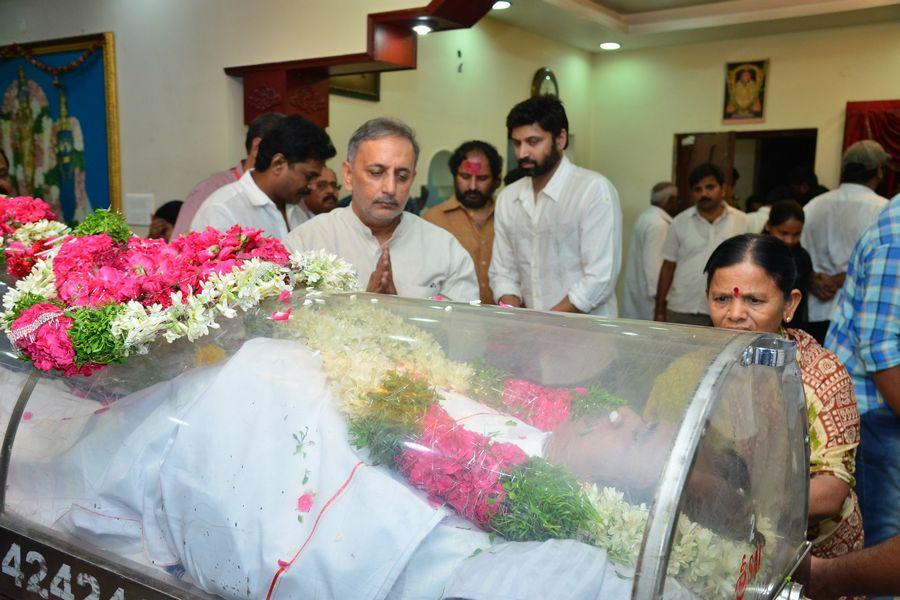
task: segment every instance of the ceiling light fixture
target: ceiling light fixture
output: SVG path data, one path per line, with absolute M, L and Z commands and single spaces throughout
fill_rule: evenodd
M 512 4 L 509 0 L 498 0 L 493 3 L 492 10 L 504 10 L 510 8 Z
M 434 30 L 435 24 L 432 20 L 425 17 L 419 17 L 418 21 L 419 22 L 412 26 L 412 30 L 419 35 L 422 36 L 426 35 Z
M 617 50 L 621 48 L 621 44 L 617 42 L 604 42 L 600 44 L 600 49 L 608 51 Z

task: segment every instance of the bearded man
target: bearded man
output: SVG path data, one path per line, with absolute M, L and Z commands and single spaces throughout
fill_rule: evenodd
M 494 304 L 493 295 L 490 287 L 488 271 L 490 265 L 494 235 L 494 193 L 501 183 L 502 160 L 496 148 L 484 141 L 467 141 L 455 150 L 448 163 L 450 171 L 454 178 L 454 196 L 433 207 L 423 215 L 423 219 L 450 232 L 469 253 L 474 263 L 480 291 L 480 299 L 483 304 Z
M 498 196 L 494 222 L 494 240 L 489 283 L 498 302 L 518 307 L 616 317 L 615 283 L 621 267 L 622 215 L 617 191 L 610 181 L 600 174 L 574 165 L 562 154 L 569 140 L 569 124 L 563 105 L 555 96 L 538 96 L 517 104 L 507 116 L 508 137 L 512 141 L 518 165 L 527 175 L 505 188 Z

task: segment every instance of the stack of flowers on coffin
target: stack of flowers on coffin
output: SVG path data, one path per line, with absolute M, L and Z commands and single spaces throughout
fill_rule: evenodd
M 4 295 L 0 321 L 14 347 L 38 369 L 70 375 L 88 375 L 107 364 L 121 362 L 130 355 L 147 353 L 150 344 L 159 337 L 169 342 L 185 337 L 192 342 L 218 327 L 217 317 L 232 318 L 273 296 L 286 300 L 296 286 L 335 290 L 356 289 L 356 277 L 349 263 L 321 252 L 290 256 L 280 241 L 263 236 L 260 231 L 235 226 L 224 233 L 211 228 L 201 232 L 191 232 L 172 241 L 135 237 L 118 214 L 100 210 L 91 215 L 54 248 L 39 258 L 29 273 Z
M 50 206 L 41 199 L 29 197 L 8 197 L 0 195 L 0 259 L 6 263 L 6 273 L 14 278 L 24 277 L 30 272 L 36 261 L 39 254 L 49 249 L 70 230 L 65 224 L 58 221 Z

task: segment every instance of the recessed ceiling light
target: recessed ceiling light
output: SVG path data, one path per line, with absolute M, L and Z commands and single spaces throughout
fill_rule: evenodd
M 412 27 L 412 30 L 416 33 L 421 36 L 426 35 L 434 30 L 429 25 L 423 24 L 419 24 Z
M 621 49 L 621 44 L 617 42 L 604 42 L 600 44 L 600 49 L 609 51 Z
M 503 10 L 507 9 L 511 7 L 511 2 L 507 0 L 498 0 L 493 3 L 492 10 Z

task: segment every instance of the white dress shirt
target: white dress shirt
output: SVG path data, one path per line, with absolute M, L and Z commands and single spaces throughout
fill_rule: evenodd
M 496 300 L 505 295 L 515 295 L 522 299 L 526 307 L 541 310 L 549 310 L 566 297 L 582 312 L 603 316 L 618 316 L 614 289 L 621 265 L 621 240 L 622 218 L 617 191 L 608 179 L 595 172 L 575 166 L 564 155 L 555 173 L 535 200 L 531 177 L 525 177 L 505 188 L 498 196 L 494 220 L 495 233 L 491 266 L 489 271 L 490 283 Z
M 305 204 L 303 201 L 298 202 L 300 203 L 287 205 L 286 210 L 288 221 L 289 231 L 297 227 L 316 216 Z
M 398 225 L 387 245 L 390 249 L 393 279 L 398 295 L 417 298 L 426 298 L 441 295 L 453 300 L 466 302 L 479 300 L 479 289 L 473 261 L 470 256 L 453 235 L 409 212 L 404 212 Z M 365 288 L 381 254 L 381 246 L 368 227 L 361 222 L 350 206 L 318 215 L 292 231 L 285 242 L 291 251 L 323 250 L 341 256 L 356 268 L 361 288 Z
M 691 314 L 709 314 L 706 292 L 706 276 L 703 271 L 712 252 L 726 239 L 748 232 L 747 214 L 726 204 L 723 213 L 711 223 L 699 213 L 696 206 L 684 211 L 675 217 L 668 231 L 662 252 L 663 259 L 676 263 L 674 278 L 667 297 L 667 309 L 677 312 Z
M 801 236 L 801 246 L 809 252 L 815 272 L 832 275 L 846 272 L 853 247 L 866 228 L 873 223 L 889 201 L 862 184 L 844 183 L 837 188 L 814 198 L 804 207 L 805 221 Z M 810 294 L 808 309 L 810 322 L 829 321 L 838 294 L 832 300 L 825 302 Z
M 668 229 L 674 218 L 658 206 L 649 206 L 636 220 L 630 243 L 628 257 L 626 263 L 622 315 L 627 318 L 652 320 L 654 316 L 654 308 L 660 269 L 663 261 L 662 250 Z
M 751 213 L 747 213 L 748 225 L 748 233 L 761 233 L 768 222 L 772 207 L 768 205 L 765 205 L 760 207 L 757 211 Z
M 210 226 L 223 231 L 237 224 L 247 228 L 261 229 L 267 235 L 283 241 L 287 238 L 289 229 L 284 217 L 275 204 L 257 185 L 253 179 L 251 170 L 243 174 L 240 179 L 217 190 L 202 204 L 191 222 L 190 230 L 201 231 Z M 288 219 L 292 212 L 288 206 Z

